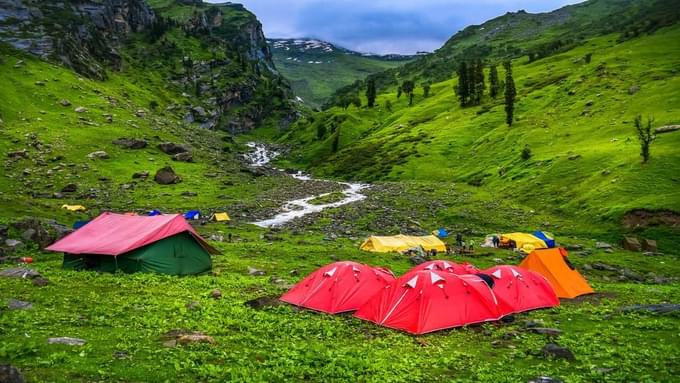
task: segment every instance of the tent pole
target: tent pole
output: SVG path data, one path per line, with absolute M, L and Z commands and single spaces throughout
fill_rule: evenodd
M 114 256 L 115 268 L 114 273 L 118 271 L 117 256 Z

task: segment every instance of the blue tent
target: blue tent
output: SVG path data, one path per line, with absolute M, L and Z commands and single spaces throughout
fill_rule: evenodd
M 154 209 L 155 210 L 152 210 L 148 212 L 148 216 L 155 216 L 163 214 L 158 210 Z
M 440 238 L 444 238 L 448 237 L 448 233 L 446 229 L 445 228 L 441 228 L 439 229 L 434 231 L 433 234 Z
M 89 220 L 79 220 L 74 223 L 72 227 L 74 229 L 78 229 L 84 226 L 90 222 Z
M 532 235 L 544 241 L 548 247 L 549 248 L 554 248 L 556 245 L 553 235 L 549 233 L 541 231 L 535 231 Z
M 190 210 L 184 214 L 184 218 L 188 220 L 196 220 L 200 219 L 201 214 L 200 211 L 196 210 Z

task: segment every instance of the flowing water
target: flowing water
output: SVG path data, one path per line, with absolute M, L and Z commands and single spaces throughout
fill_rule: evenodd
M 342 191 L 344 198 L 338 201 L 324 204 L 313 204 L 309 202 L 333 193 L 324 193 L 304 198 L 287 201 L 282 208 L 282 212 L 269 219 L 252 223 L 261 227 L 269 227 L 280 226 L 295 219 L 308 214 L 319 212 L 325 209 L 338 207 L 365 199 L 367 197 L 360 192 L 370 186 L 366 184 L 341 182 L 336 182 L 346 188 Z M 245 157 L 251 166 L 256 167 L 266 166 L 280 153 L 268 149 L 265 145 L 253 142 L 246 144 L 252 150 Z M 301 172 L 288 175 L 302 181 L 316 181 L 308 175 Z

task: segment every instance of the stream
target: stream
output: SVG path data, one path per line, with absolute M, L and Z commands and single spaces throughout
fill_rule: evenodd
M 334 182 L 346 188 L 342 191 L 344 198 L 338 201 L 324 204 L 313 204 L 309 202 L 333 193 L 324 193 L 303 198 L 287 201 L 281 208 L 282 212 L 269 219 L 253 222 L 252 223 L 258 226 L 267 228 L 283 225 L 295 219 L 312 213 L 316 213 L 325 209 L 338 207 L 365 199 L 367 196 L 360 192 L 370 186 L 366 184 L 328 181 L 326 182 Z M 244 156 L 251 167 L 261 167 L 269 165 L 272 159 L 281 153 L 267 149 L 265 145 L 253 142 L 250 142 L 246 145 L 252 150 Z M 302 181 L 316 181 L 306 173 L 299 172 L 295 174 L 287 174 L 289 176 Z

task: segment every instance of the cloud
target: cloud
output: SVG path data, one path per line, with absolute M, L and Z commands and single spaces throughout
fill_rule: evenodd
M 576 3 L 581 0 L 419 0 L 347 0 L 341 1 L 319 0 L 244 0 L 240 2 L 255 13 L 263 24 L 267 37 L 312 37 L 322 39 L 358 51 L 380 53 L 414 53 L 418 51 L 431 51 L 438 48 L 451 36 L 468 25 L 477 24 L 510 11 L 525 10 L 529 12 L 539 12 L 548 11 L 570 3 Z

